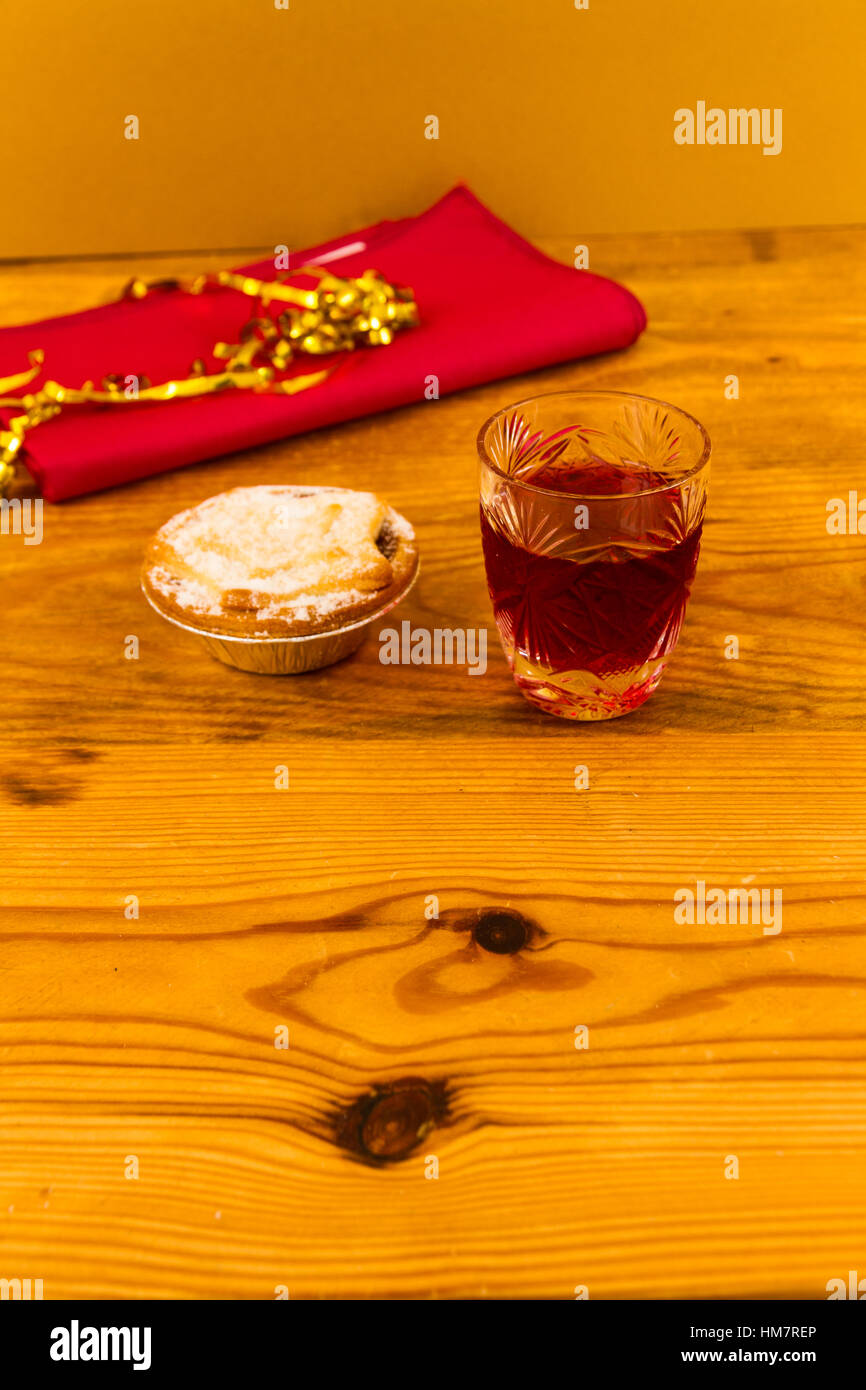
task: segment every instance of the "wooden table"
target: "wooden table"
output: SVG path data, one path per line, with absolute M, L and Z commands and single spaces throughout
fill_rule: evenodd
M 863 358 L 864 234 L 841 229 L 592 239 L 592 267 L 625 280 L 647 303 L 651 326 L 635 349 L 443 399 L 47 510 L 41 547 L 2 537 L 4 715 L 0 764 L 4 849 L 0 1040 L 0 1276 L 44 1278 L 45 1297 L 571 1297 L 583 1285 L 592 1297 L 825 1297 L 827 1279 L 866 1269 L 866 958 L 863 820 L 866 538 L 827 534 L 826 501 L 865 484 Z M 515 692 L 493 632 L 477 537 L 475 430 L 493 409 L 530 392 L 576 386 L 633 389 L 681 403 L 708 425 L 715 462 L 702 559 L 680 648 L 657 696 L 641 711 L 610 725 L 567 725 L 532 710 Z M 417 525 L 424 573 L 401 615 L 422 626 L 490 627 L 491 662 L 483 679 L 454 667 L 381 667 L 375 638 L 346 664 L 298 679 L 266 679 L 231 671 L 196 653 L 145 606 L 137 587 L 144 540 L 169 515 L 233 484 L 280 481 L 350 484 L 381 491 Z M 102 301 L 133 272 L 166 272 L 165 259 L 6 266 L 0 272 L 4 323 Z M 696 884 L 782 888 L 784 930 L 675 925 L 673 893 Z M 521 915 L 513 935 L 491 932 L 483 913 L 503 907 Z M 173 257 L 181 272 L 228 258 Z M 567 260 L 574 236 L 545 243 Z M 575 790 L 575 765 L 589 767 L 589 788 Z M 128 635 L 140 640 L 139 660 L 123 657 Z M 739 400 L 725 399 L 728 375 L 739 377 Z

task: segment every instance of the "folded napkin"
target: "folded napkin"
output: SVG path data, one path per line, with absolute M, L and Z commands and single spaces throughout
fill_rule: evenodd
M 120 406 L 77 406 L 27 432 L 24 459 L 47 500 L 58 501 L 339 422 L 423 400 L 428 378 L 436 376 L 440 395 L 633 343 L 647 321 L 640 301 L 616 282 L 551 260 L 495 216 L 465 186 L 456 187 L 420 216 L 378 223 L 292 256 L 292 267 L 324 260 L 336 275 L 354 276 L 374 267 L 393 284 L 411 287 L 418 305 L 420 325 L 400 332 L 388 347 L 359 347 L 324 383 L 291 397 L 236 391 L 167 403 L 141 402 Z M 216 341 L 237 341 L 238 328 L 251 314 L 251 301 L 232 289 L 220 289 L 195 296 L 172 290 L 0 331 L 0 377 L 23 371 L 30 349 L 44 349 L 44 369 L 27 390 L 36 390 L 46 378 L 74 387 L 113 374 L 147 376 L 152 383 L 186 377 L 195 358 L 207 359 Z M 268 280 L 275 278 L 272 258 L 243 267 L 245 273 Z M 305 369 L 323 367 L 328 359 L 316 358 Z M 5 410 L 4 424 L 17 412 Z

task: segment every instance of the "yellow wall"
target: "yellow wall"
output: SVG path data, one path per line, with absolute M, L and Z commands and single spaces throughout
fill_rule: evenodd
M 3 0 L 2 11 L 4 169 L 0 256 L 303 244 L 369 220 L 419 210 L 460 177 L 526 234 L 637 230 L 865 221 L 861 119 L 866 0 L 589 0 L 588 11 L 576 11 L 573 0 L 291 0 L 288 12 L 265 0 Z M 783 153 L 772 159 L 754 147 L 678 147 L 673 140 L 674 110 L 702 99 L 716 106 L 783 108 Z M 123 139 L 123 121 L 130 113 L 140 117 L 140 140 Z M 433 113 L 440 121 L 439 141 L 424 139 L 424 117 Z

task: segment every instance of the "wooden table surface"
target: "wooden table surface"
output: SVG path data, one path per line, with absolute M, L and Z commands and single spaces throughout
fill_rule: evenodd
M 592 268 L 622 279 L 646 302 L 651 326 L 633 350 L 508 381 L 47 509 L 41 546 L 3 535 L 0 786 L 4 838 L 0 980 L 0 1276 L 43 1278 L 45 1297 L 547 1297 L 822 1297 L 829 1279 L 866 1268 L 866 967 L 863 820 L 866 538 L 827 534 L 826 502 L 865 485 L 864 233 L 839 229 L 593 238 Z M 642 711 L 608 725 L 569 725 L 532 710 L 515 691 L 494 634 L 477 538 L 475 431 L 493 409 L 535 391 L 594 386 L 638 391 L 680 403 L 706 423 L 715 451 L 700 569 L 679 650 L 657 695 Z M 282 481 L 344 484 L 381 491 L 417 525 L 424 573 L 400 616 L 427 627 L 490 627 L 490 664 L 483 678 L 454 667 L 382 667 L 375 637 L 349 662 L 303 678 L 269 679 L 229 670 L 201 655 L 142 602 L 137 576 L 145 539 L 171 514 L 233 484 Z M 176 257 L 0 267 L 2 322 L 20 321 L 104 301 L 132 274 L 193 270 L 231 257 Z M 696 884 L 782 888 L 784 927 L 676 925 L 672 895 Z M 497 952 L 483 913 L 506 907 L 519 915 L 510 953 Z M 574 236 L 545 243 L 568 260 Z M 139 637 L 139 660 L 124 659 L 127 636 Z M 729 374 L 739 377 L 739 400 L 724 396 Z

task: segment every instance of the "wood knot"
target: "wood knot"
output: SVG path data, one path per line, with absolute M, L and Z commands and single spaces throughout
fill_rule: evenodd
M 78 746 L 61 746 L 46 749 L 42 754 L 28 755 L 25 766 L 20 761 L 5 760 L 0 770 L 0 791 L 17 805 L 32 807 L 52 807 L 66 804 L 80 797 L 82 786 L 78 770 L 67 766 L 69 762 L 80 766 L 94 760 L 99 755 L 92 750 Z
M 495 954 L 515 954 L 525 946 L 531 935 L 530 923 L 520 913 L 510 909 L 494 908 L 480 911 L 473 932 L 474 939 L 482 949 Z
M 441 1123 L 448 1117 L 444 1083 L 429 1083 L 419 1078 L 406 1078 L 395 1082 L 374 1086 L 371 1091 L 357 1099 L 336 1118 L 336 1140 L 339 1146 L 375 1163 L 385 1163 L 399 1160 L 407 1156 L 437 1123 Z

